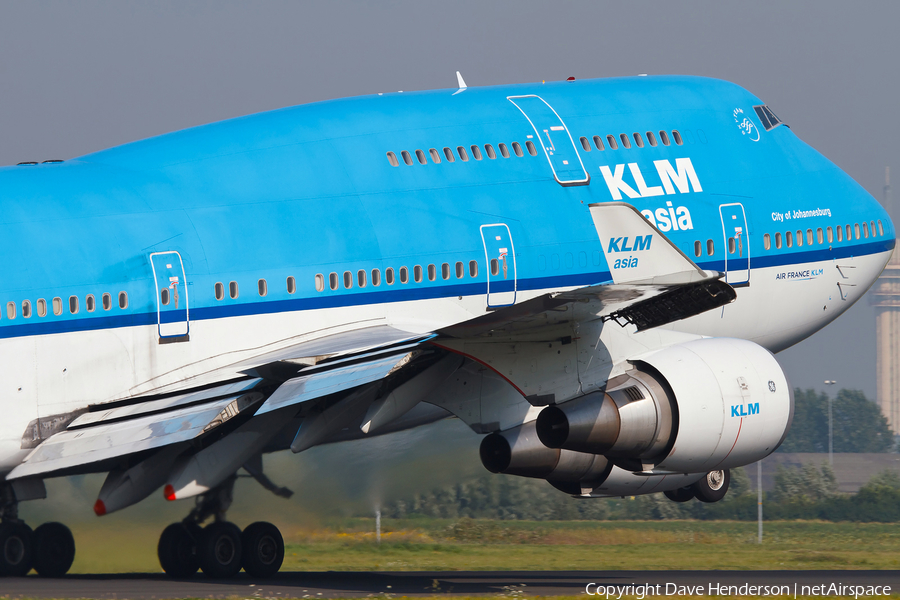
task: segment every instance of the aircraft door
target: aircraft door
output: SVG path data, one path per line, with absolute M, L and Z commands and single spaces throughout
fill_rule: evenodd
M 723 228 L 723 239 L 725 246 L 725 260 L 726 282 L 734 286 L 749 286 L 750 272 L 749 264 L 750 256 L 749 235 L 744 207 L 739 203 L 720 205 L 719 210 Z
M 510 231 L 507 225 L 503 224 L 481 225 L 481 234 L 485 250 L 487 275 L 487 308 L 495 308 L 515 304 L 517 283 L 515 254 Z
M 590 178 L 583 165 L 579 153 L 569 132 L 563 121 L 552 107 L 540 97 L 535 95 L 512 96 L 507 99 L 518 108 L 528 120 L 537 137 L 529 135 L 527 141 L 533 141 L 538 149 L 542 149 L 557 182 L 564 186 L 586 185 L 590 183 Z
M 175 341 L 186 341 L 189 334 L 189 323 L 188 294 L 182 258 L 177 251 L 152 253 L 150 257 L 154 276 L 158 321 L 158 332 L 161 343 Z

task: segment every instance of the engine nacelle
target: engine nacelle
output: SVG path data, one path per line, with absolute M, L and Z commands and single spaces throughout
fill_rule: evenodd
M 544 409 L 536 420 L 536 430 L 542 442 L 549 447 L 606 455 L 619 466 L 633 471 L 648 470 L 677 473 L 697 473 L 740 466 L 757 461 L 774 451 L 784 440 L 793 417 L 793 394 L 784 372 L 771 353 L 750 341 L 725 338 L 708 338 L 672 346 L 633 361 L 635 368 L 623 377 L 611 380 L 607 390 Z
M 571 489 L 591 489 L 601 484 L 606 478 L 612 468 L 612 464 L 603 456 L 550 448 L 541 443 L 535 431 L 535 425 L 533 421 L 505 431 L 490 434 L 483 439 L 480 448 L 480 454 L 484 467 L 494 473 L 502 473 L 544 479 L 553 482 L 573 484 Z

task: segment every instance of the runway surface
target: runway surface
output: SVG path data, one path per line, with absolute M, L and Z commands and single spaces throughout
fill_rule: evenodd
M 77 598 L 155 600 L 171 598 L 271 598 L 276 597 L 305 598 L 364 597 L 372 595 L 431 595 L 436 594 L 573 595 L 584 594 L 588 583 L 610 586 L 657 584 L 657 594 L 670 597 L 681 596 L 678 586 L 694 586 L 695 593 L 709 594 L 709 585 L 785 585 L 801 594 L 802 586 L 837 584 L 871 586 L 891 586 L 891 592 L 900 591 L 900 571 L 562 571 L 552 572 L 480 571 L 458 572 L 437 571 L 433 572 L 285 572 L 267 580 L 254 580 L 244 575 L 228 580 L 209 580 L 200 574 L 188 580 L 172 580 L 161 574 L 75 575 L 59 579 L 42 579 L 35 576 L 20 578 L 0 578 L 0 595 L 4 598 Z

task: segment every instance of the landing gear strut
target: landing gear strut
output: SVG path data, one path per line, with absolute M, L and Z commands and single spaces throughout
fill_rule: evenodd
M 162 568 L 169 576 L 178 578 L 189 577 L 201 569 L 207 577 L 220 578 L 234 577 L 242 568 L 253 577 L 267 577 L 275 574 L 280 569 L 284 556 L 284 542 L 279 530 L 271 523 L 257 522 L 250 525 L 242 532 L 236 525 L 225 520 L 225 515 L 232 502 L 234 482 L 237 476 L 233 476 L 198 498 L 194 509 L 182 522 L 169 525 L 162 533 L 158 547 L 158 555 Z M 214 521 L 202 528 L 201 523 L 212 516 Z
M 0 576 L 25 576 L 33 567 L 40 577 L 60 577 L 67 573 L 73 562 L 75 554 L 75 546 L 74 539 L 69 529 L 64 524 L 53 522 L 42 524 L 34 531 L 26 524 L 18 518 L 18 502 L 11 486 L 7 485 L 0 488 Z

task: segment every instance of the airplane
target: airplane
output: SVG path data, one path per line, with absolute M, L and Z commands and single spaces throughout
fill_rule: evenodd
M 93 509 L 102 517 L 161 491 L 167 500 L 196 499 L 186 518 L 162 531 L 157 550 L 162 568 L 173 577 L 274 574 L 283 563 L 284 543 L 278 528 L 261 520 L 242 530 L 226 519 L 236 474 L 242 468 L 274 494 L 290 495 L 263 472 L 263 454 L 387 434 L 455 416 L 481 435 L 480 458 L 490 472 L 544 479 L 566 495 L 593 498 L 664 492 L 672 501 L 718 502 L 727 492 L 731 469 L 759 461 L 782 444 L 793 418 L 792 386 L 773 355 L 813 334 L 842 314 L 877 280 L 896 243 L 892 221 L 877 201 L 838 167 L 799 139 L 762 100 L 732 82 L 689 76 L 647 76 L 468 88 L 460 74 L 456 89 L 388 93 L 307 104 L 188 129 L 66 160 L 26 162 L 0 169 L 0 211 L 4 226 L 0 288 L 0 407 L 0 574 L 62 576 L 71 567 L 76 545 L 67 526 L 51 521 L 33 530 L 17 516 L 18 503 L 46 497 L 46 478 L 107 472 Z

